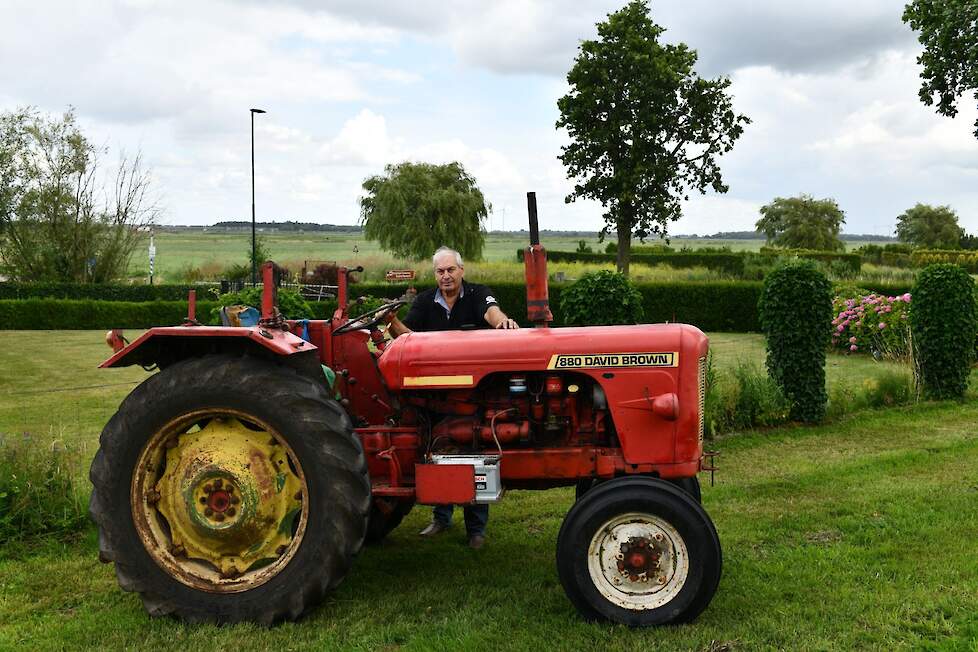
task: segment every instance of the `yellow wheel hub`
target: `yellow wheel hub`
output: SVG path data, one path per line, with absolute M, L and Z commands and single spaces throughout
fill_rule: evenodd
M 250 589 L 275 575 L 294 553 L 305 527 L 304 482 L 301 470 L 291 460 L 286 442 L 249 416 L 226 414 L 182 419 L 161 430 L 145 448 L 133 482 L 133 508 L 137 529 L 148 551 L 160 565 L 187 585 L 214 591 L 237 591 Z

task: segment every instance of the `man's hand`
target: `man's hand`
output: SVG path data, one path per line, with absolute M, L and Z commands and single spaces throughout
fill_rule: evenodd
M 497 305 L 492 305 L 486 312 L 484 316 L 489 325 L 496 329 L 518 329 L 519 327 L 515 320 L 510 319 Z

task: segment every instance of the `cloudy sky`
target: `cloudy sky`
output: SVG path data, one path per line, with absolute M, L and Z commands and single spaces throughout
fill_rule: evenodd
M 73 105 L 86 133 L 115 152 L 141 150 L 154 176 L 168 224 L 206 224 L 229 219 L 250 219 L 250 106 L 268 110 L 255 121 L 258 219 L 356 224 L 361 182 L 390 162 L 459 160 L 474 174 L 494 208 L 489 227 L 513 229 L 525 226 L 525 191 L 537 191 L 543 228 L 598 230 L 602 224 L 600 207 L 590 203 L 563 204 L 570 187 L 557 155 L 567 136 L 555 129 L 556 99 L 567 91 L 565 77 L 581 40 L 596 36 L 595 23 L 622 5 L 624 0 L 472 0 L 393 2 L 374 0 L 211 1 L 206 2 L 5 0 L 0 6 L 0 110 L 29 105 L 54 113 Z M 651 2 L 653 19 L 666 28 L 666 41 L 683 41 L 699 51 L 701 76 L 729 75 L 736 109 L 754 120 L 731 153 L 721 159 L 729 194 L 692 197 L 672 233 L 705 233 L 752 228 L 759 207 L 775 197 L 803 193 L 835 198 L 847 214 L 846 232 L 891 234 L 897 215 L 917 202 L 952 205 L 969 231 L 978 231 L 978 143 L 971 134 L 977 110 L 970 101 L 955 121 L 937 115 L 918 101 L 917 41 L 901 20 L 901 0 L 724 0 L 661 0 Z

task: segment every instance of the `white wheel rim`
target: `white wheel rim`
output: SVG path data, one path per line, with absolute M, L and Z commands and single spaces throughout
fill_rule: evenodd
M 672 601 L 683 588 L 689 573 L 689 554 L 683 538 L 671 524 L 659 517 L 651 514 L 634 512 L 615 516 L 598 528 L 590 542 L 587 559 L 589 575 L 602 596 L 617 606 L 630 610 L 648 610 L 658 608 Z

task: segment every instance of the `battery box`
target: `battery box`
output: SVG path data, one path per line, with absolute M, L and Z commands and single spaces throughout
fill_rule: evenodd
M 496 502 L 501 498 L 502 490 L 500 479 L 500 455 L 470 455 L 455 454 L 451 455 L 432 455 L 430 463 L 415 465 L 417 502 L 424 504 L 458 504 L 473 503 L 480 504 Z

